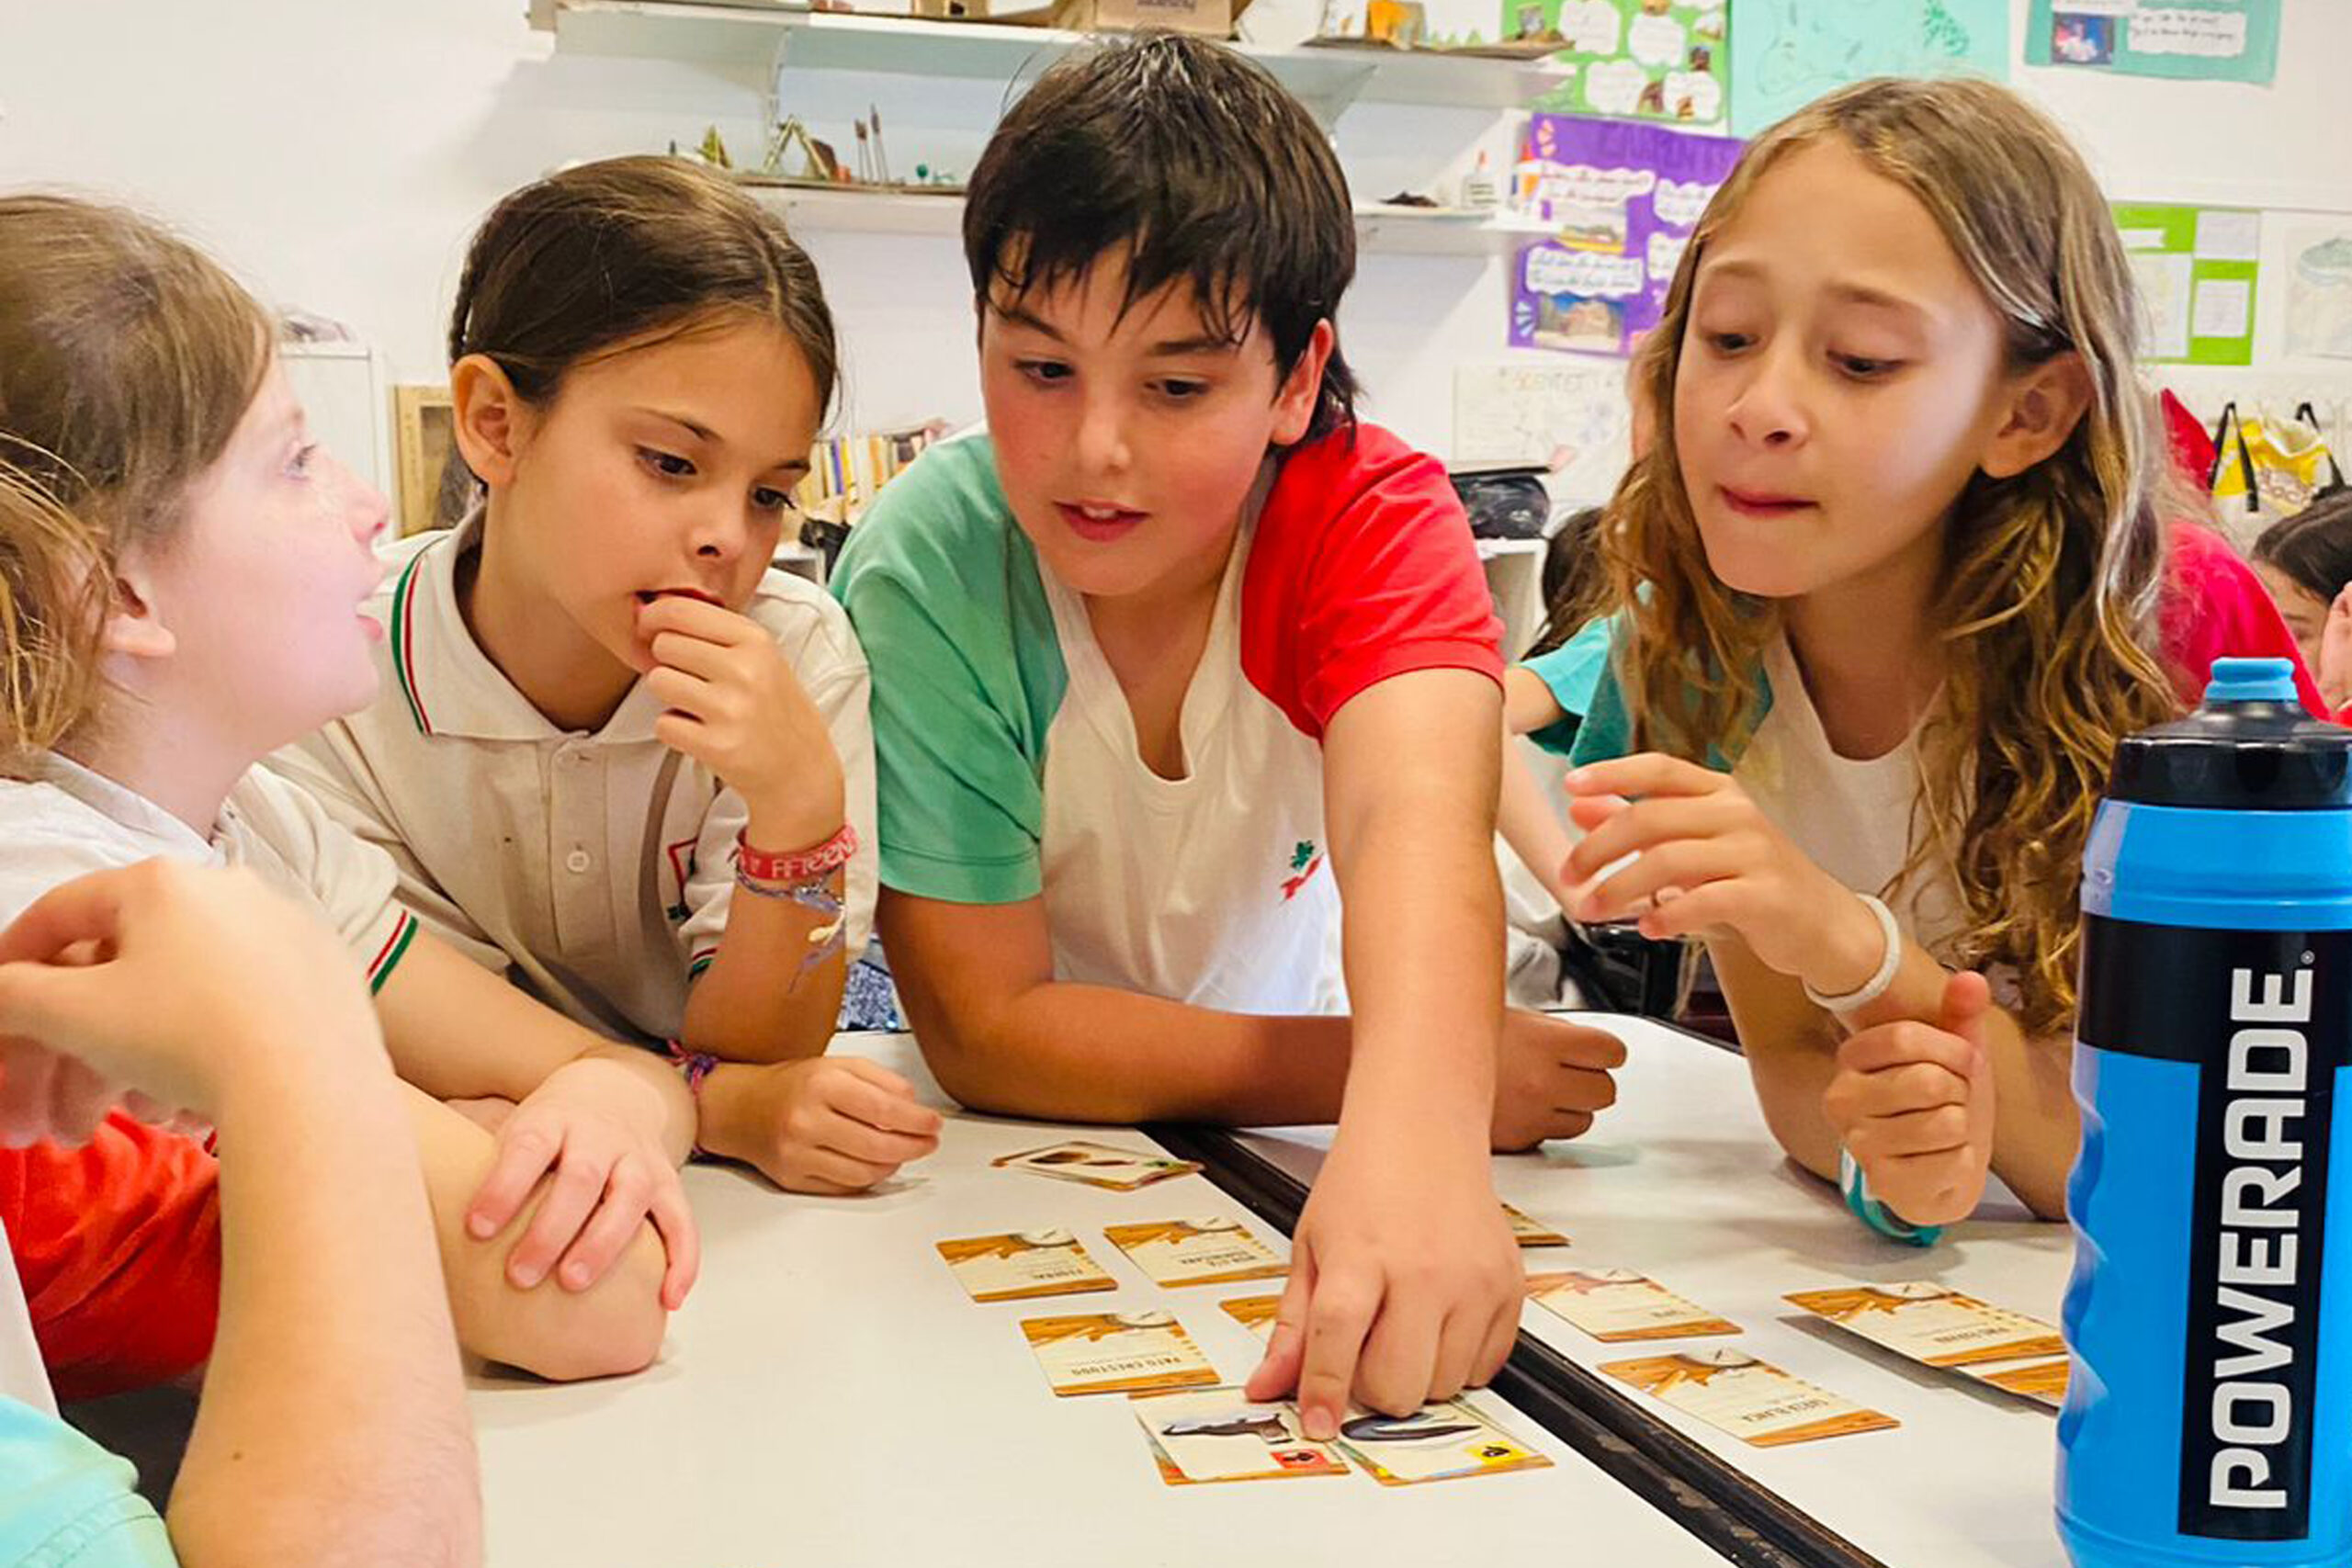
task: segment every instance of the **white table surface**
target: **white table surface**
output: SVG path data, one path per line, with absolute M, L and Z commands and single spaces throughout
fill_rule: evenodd
M 1764 1124 L 1743 1058 L 1678 1031 L 1636 1019 L 1589 1018 L 1624 1038 L 1630 1059 L 1619 1077 L 1619 1101 L 1584 1138 L 1494 1162 L 1501 1197 L 1569 1237 L 1570 1247 L 1527 1251 L 1530 1271 L 1574 1267 L 1633 1268 L 1743 1327 L 1742 1336 L 1602 1345 L 1532 1302 L 1521 1326 L 1584 1368 L 1670 1349 L 1735 1347 L 1903 1422 L 1902 1427 L 1776 1449 L 1757 1449 L 1608 1378 L 1604 1382 L 1893 1568 L 2064 1568 L 2052 1518 L 2054 1414 L 2022 1400 L 1914 1366 L 1785 1303 L 1782 1294 L 1851 1281 L 1932 1280 L 2056 1325 L 2073 1254 L 2066 1225 L 2034 1222 L 2010 1201 L 1996 1201 L 1925 1251 L 1885 1241 L 1860 1226 L 1830 1187 L 1786 1162 Z M 1245 1144 L 1306 1180 L 1329 1140 L 1328 1128 L 1247 1134 Z
M 1396 1489 L 1359 1472 L 1340 1478 L 1170 1488 L 1160 1481 L 1124 1396 L 1054 1397 L 1016 1325 L 1030 1315 L 1169 1307 L 1226 1378 L 1238 1382 L 1257 1363 L 1259 1342 L 1217 1308 L 1220 1299 L 1279 1290 L 1280 1280 L 1167 1291 L 1152 1286 L 1100 1234 L 1103 1224 L 1229 1213 L 1284 1251 L 1286 1239 L 1197 1175 L 1123 1194 L 988 1168 L 991 1157 L 1075 1135 L 1148 1148 L 1135 1131 L 1075 1129 L 952 1114 L 939 1153 L 877 1193 L 849 1201 L 789 1196 L 731 1168 L 695 1167 L 686 1180 L 704 1233 L 704 1272 L 654 1368 L 634 1377 L 567 1387 L 483 1376 L 473 1386 L 492 1565 L 625 1564 L 631 1568 L 760 1568 L 769 1564 L 1193 1566 L 1216 1561 L 1407 1565 L 1558 1559 L 1662 1568 L 1722 1562 L 1701 1542 L 1491 1394 L 1474 1396 L 1517 1437 L 1552 1457 L 1555 1468 Z M 939 1239 L 1052 1225 L 1068 1226 L 1122 1285 L 1116 1292 L 983 1304 L 971 1303 L 932 1247 Z M 931 1101 L 948 1111 L 906 1039 L 849 1035 L 834 1047 L 876 1057 L 923 1083 Z

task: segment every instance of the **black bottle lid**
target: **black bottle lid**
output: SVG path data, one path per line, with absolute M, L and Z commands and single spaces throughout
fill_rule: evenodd
M 2125 739 L 2118 748 L 2108 796 L 2113 800 L 2162 806 L 2249 810 L 2352 809 L 2352 729 L 2311 718 L 2300 702 L 2290 662 L 2283 659 L 2216 659 L 2202 705 L 2197 712 Z

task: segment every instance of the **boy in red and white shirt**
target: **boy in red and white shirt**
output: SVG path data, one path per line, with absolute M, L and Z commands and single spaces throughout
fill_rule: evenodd
M 1616 1041 L 1561 1021 L 1502 1010 L 1502 910 L 1492 853 L 1500 708 L 1497 628 L 1465 521 L 1439 464 L 1356 420 L 1331 319 L 1354 265 L 1345 180 L 1312 118 L 1260 70 L 1212 43 L 1155 37 L 1079 56 L 1046 73 L 1001 124 L 973 177 L 966 223 L 989 431 L 933 451 L 894 484 L 854 533 L 835 580 L 873 670 L 882 892 L 876 916 L 908 1011 L 939 1080 L 970 1106 L 1088 1121 L 1340 1122 L 1332 1152 L 1297 1227 L 1290 1286 L 1253 1396 L 1297 1390 L 1307 1431 L 1329 1436 L 1348 1397 L 1398 1414 L 1489 1377 L 1509 1351 L 1521 1307 L 1521 1267 L 1492 1190 L 1487 1153 L 1581 1132 L 1611 1097 Z M 1329 957 L 1344 903 L 1346 1016 Z

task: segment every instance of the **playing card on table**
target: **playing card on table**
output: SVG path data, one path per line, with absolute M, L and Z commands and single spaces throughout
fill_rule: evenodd
M 1021 1326 L 1057 1395 L 1142 1392 L 1176 1387 L 1214 1386 L 1219 1382 L 1216 1372 L 1182 1326 L 1166 1312 L 1067 1315 L 1023 1320 Z
M 1197 1163 L 1142 1151 L 1121 1148 L 1084 1140 L 1069 1140 L 992 1160 L 991 1166 L 1117 1190 L 1131 1190 L 1163 1180 L 1197 1172 L 1203 1168 Z
M 1279 1295 L 1268 1294 L 1227 1299 L 1220 1303 L 1221 1309 L 1246 1329 L 1262 1338 L 1270 1337 L 1276 1324 L 1281 1299 Z
M 1568 1246 L 1569 1241 L 1567 1236 L 1539 1223 L 1507 1202 L 1501 1205 L 1517 1244 L 1523 1248 Z
M 1430 1403 L 1413 1416 L 1399 1418 L 1352 1409 L 1340 1428 L 1340 1448 L 1385 1485 L 1403 1485 L 1549 1466 L 1551 1461 L 1516 1439 L 1461 1399 Z
M 1237 1221 L 1217 1217 L 1105 1226 L 1103 1235 L 1155 1282 L 1167 1288 L 1281 1277 L 1287 1272 L 1287 1264 L 1270 1247 Z
M 1774 1447 L 1898 1427 L 1895 1419 L 1860 1406 L 1736 1349 L 1725 1348 L 1602 1364 L 1599 1370 L 1752 1445 Z
M 1544 1278 L 1557 1281 L 1531 1293 L 1535 1301 L 1594 1338 L 1610 1343 L 1738 1333 L 1738 1326 L 1686 1300 L 1636 1271 L 1612 1269 L 1560 1270 Z
M 1099 1267 L 1068 1230 L 1055 1228 L 940 1241 L 935 1247 L 974 1301 L 982 1303 L 1113 1290 L 1117 1282 Z
M 1142 1397 L 1135 1402 L 1135 1411 L 1159 1464 L 1163 1480 L 1171 1484 L 1297 1478 L 1346 1473 L 1348 1468 L 1329 1445 L 1305 1439 L 1294 1404 L 1250 1402 L 1238 1387 Z

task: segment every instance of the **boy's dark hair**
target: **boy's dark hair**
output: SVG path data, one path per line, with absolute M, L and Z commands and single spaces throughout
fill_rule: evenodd
M 2352 580 L 2352 489 L 2340 488 L 2323 494 L 2297 514 L 2269 526 L 2254 541 L 2253 558 L 2276 569 L 2325 604 L 2331 604 Z
M 1227 49 L 1195 37 L 1154 33 L 1080 51 L 1046 71 L 997 129 L 971 177 L 964 220 L 965 250 L 980 305 L 1077 280 L 1106 252 L 1126 250 L 1125 307 L 1131 308 L 1173 281 L 1189 281 L 1209 330 L 1238 343 L 1255 317 L 1265 325 L 1278 373 L 1287 378 L 1306 350 L 1317 322 L 1332 319 L 1355 270 L 1355 231 L 1346 180 L 1325 134 L 1304 107 L 1261 68 Z M 1324 371 L 1307 440 L 1352 424 L 1356 380 L 1335 344 Z
M 803 355 L 817 387 L 820 410 L 831 408 L 839 374 L 835 329 L 812 262 L 789 236 L 781 219 L 721 174 L 679 158 L 640 154 L 571 167 L 514 191 L 500 201 L 473 235 L 459 284 L 447 337 L 450 362 L 481 353 L 500 367 L 526 402 L 546 403 L 573 366 L 627 344 L 695 330 L 730 318 L 763 320 L 780 328 Z

